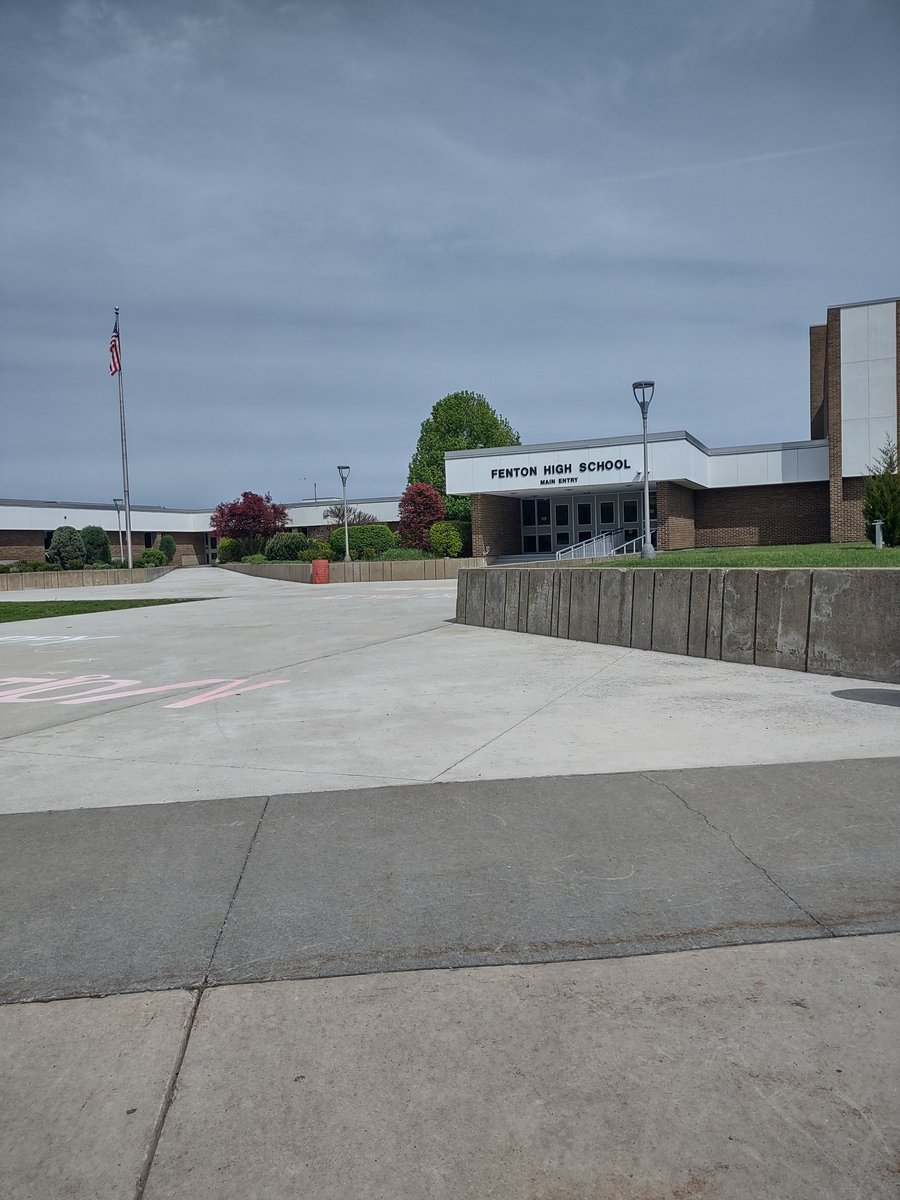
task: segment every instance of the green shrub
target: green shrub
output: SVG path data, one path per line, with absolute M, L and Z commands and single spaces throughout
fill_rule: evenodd
M 259 565 L 269 562 L 269 560 L 265 554 L 253 554 L 242 557 L 241 562 L 243 564 Z
M 378 555 L 378 561 L 384 561 L 421 560 L 435 558 L 434 554 L 412 548 L 396 547 L 395 549 L 384 552 Z
M 111 559 L 110 545 L 108 534 L 99 525 L 89 525 L 80 530 L 85 549 L 84 560 L 92 563 L 96 562 L 109 563 Z
M 267 560 L 272 561 L 298 561 L 301 554 L 309 547 L 310 541 L 304 534 L 297 532 L 282 531 L 275 534 L 266 542 L 264 553 Z
M 323 559 L 327 561 L 334 561 L 336 554 L 329 542 L 317 539 L 311 539 L 308 548 L 302 552 L 299 557 L 299 561 L 306 562 L 311 562 L 318 559 Z
M 57 563 L 64 569 L 82 569 L 86 557 L 86 553 L 84 541 L 79 531 L 70 526 L 61 526 L 54 531 L 48 553 L 50 560 Z
M 241 540 L 235 538 L 225 537 L 219 539 L 217 545 L 217 560 L 219 563 L 240 562 L 246 551 L 245 546 Z
M 460 553 L 463 556 L 471 556 L 472 552 L 472 530 L 471 521 L 453 519 L 453 520 L 448 519 L 447 523 L 453 525 L 459 534 L 462 545 Z
M 437 521 L 430 527 L 429 538 L 432 549 L 437 555 L 445 557 L 458 557 L 462 549 L 462 540 L 455 523 L 444 521 Z
M 86 565 L 87 569 L 96 570 L 107 570 L 112 568 L 111 562 L 96 561 Z
M 160 549 L 154 548 L 147 548 L 140 557 L 133 565 L 141 567 L 157 567 L 167 565 L 167 561 L 164 553 Z
M 162 535 L 160 539 L 159 548 L 165 556 L 167 563 L 171 563 L 176 555 L 177 549 L 177 545 L 174 538 L 171 534 L 166 533 Z
M 350 555 L 355 560 L 364 557 L 364 551 L 369 547 L 375 555 L 394 548 L 397 544 L 397 538 L 385 524 L 365 524 L 350 526 L 348 531 Z M 337 527 L 330 535 L 330 543 L 336 558 L 343 559 L 345 547 L 343 527 Z

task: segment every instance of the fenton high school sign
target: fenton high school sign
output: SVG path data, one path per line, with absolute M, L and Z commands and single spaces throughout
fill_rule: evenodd
M 598 472 L 630 470 L 630 464 L 627 459 L 615 459 L 582 461 L 578 465 L 578 475 L 573 475 L 573 463 L 542 464 L 542 475 L 537 465 L 511 468 L 495 468 L 491 470 L 491 479 L 537 478 L 540 485 L 578 484 L 580 475 Z

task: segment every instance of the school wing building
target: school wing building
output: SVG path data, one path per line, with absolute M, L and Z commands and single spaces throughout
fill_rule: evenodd
M 897 298 L 828 308 L 826 324 L 810 327 L 810 437 L 807 441 L 710 448 L 684 430 L 649 435 L 649 474 L 651 490 L 651 528 L 659 550 L 794 543 L 859 541 L 865 538 L 862 504 L 867 471 L 888 438 L 896 443 L 900 410 L 897 364 L 900 330 Z M 639 435 L 445 453 L 447 493 L 472 497 L 473 554 L 494 556 L 547 555 L 607 533 L 616 545 L 641 535 L 644 443 Z

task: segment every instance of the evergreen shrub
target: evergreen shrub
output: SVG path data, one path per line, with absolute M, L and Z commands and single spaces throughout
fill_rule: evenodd
M 266 558 L 270 561 L 298 561 L 301 555 L 309 546 L 309 540 L 304 534 L 297 532 L 282 531 L 273 535 L 266 543 L 264 552 Z
M 111 554 L 108 534 L 99 525 L 89 525 L 80 530 L 85 549 L 85 561 L 107 564 L 111 561 Z
M 70 526 L 60 526 L 53 533 L 48 554 L 50 561 L 57 563 L 64 569 L 82 569 L 86 557 L 85 544 L 79 531 Z
M 429 539 L 432 550 L 438 555 L 444 557 L 458 557 L 462 549 L 462 541 L 455 522 L 439 521 L 430 526 Z
M 177 545 L 174 538 L 171 534 L 166 533 L 162 535 L 160 539 L 159 548 L 166 557 L 166 562 L 170 564 L 173 560 L 177 551 Z
M 397 545 L 396 535 L 384 524 L 365 524 L 348 527 L 349 548 L 351 559 L 356 560 L 365 557 L 364 552 L 367 548 L 372 550 L 373 555 L 392 549 Z M 345 546 L 343 526 L 332 531 L 329 541 L 336 559 L 343 559 Z
M 243 543 L 240 539 L 228 537 L 223 537 L 218 540 L 217 547 L 217 561 L 223 564 L 231 562 L 239 562 L 247 551 Z

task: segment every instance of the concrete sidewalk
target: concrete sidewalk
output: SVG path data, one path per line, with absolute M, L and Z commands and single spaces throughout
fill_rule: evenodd
M 895 1200 L 900 1184 L 900 1039 L 896 1037 L 900 935 L 738 947 L 608 961 L 407 973 L 218 988 L 197 994 L 179 991 L 0 1008 L 0 1194 L 7 1200 L 125 1200 L 290 1200 L 302 1195 L 324 1200 L 522 1200 L 713 1200 Z
M 157 596 L 167 588 L 196 595 L 220 588 L 223 597 L 200 603 L 7 624 L 0 632 L 0 678 L 44 681 L 32 685 L 0 684 L 0 756 L 5 782 L 0 811 L 25 811 L 252 796 L 429 782 L 637 771 L 894 755 L 900 750 L 900 688 L 454 625 L 454 589 L 442 583 L 306 586 L 202 569 L 173 572 L 145 588 Z M 201 699 L 220 685 L 227 694 L 221 699 Z
M 597 958 L 698 947 L 900 930 L 897 890 L 900 837 L 896 817 L 898 758 L 848 762 L 447 784 L 158 806 L 0 816 L 0 902 L 7 917 L 0 938 L 0 1001 L 13 1001 L 228 983 L 447 967 Z

